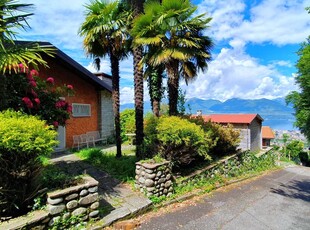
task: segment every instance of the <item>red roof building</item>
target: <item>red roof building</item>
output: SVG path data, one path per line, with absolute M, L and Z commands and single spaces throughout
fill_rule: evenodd
M 204 120 L 213 122 L 218 123 L 224 125 L 231 124 L 236 129 L 240 130 L 240 143 L 239 148 L 245 150 L 258 151 L 262 149 L 262 126 L 263 118 L 258 114 L 212 114 L 210 115 L 201 115 Z
M 274 134 L 272 129 L 268 126 L 263 126 L 262 129 L 262 138 L 263 142 L 262 145 L 265 146 L 270 146 L 270 144 L 271 140 L 275 139 L 275 134 Z

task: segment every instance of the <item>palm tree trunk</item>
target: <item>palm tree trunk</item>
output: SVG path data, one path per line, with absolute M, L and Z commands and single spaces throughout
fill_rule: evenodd
M 178 115 L 177 105 L 178 99 L 179 80 L 178 65 L 178 61 L 174 61 L 167 66 L 168 78 L 168 87 L 169 107 L 169 115 L 172 116 Z
M 139 66 L 140 60 L 141 62 L 143 52 L 142 47 L 137 47 L 133 49 L 133 54 L 134 76 L 134 84 L 135 106 L 135 111 L 136 133 L 136 156 L 138 159 L 142 159 L 142 153 L 143 155 L 142 148 L 144 135 L 143 128 L 143 96 L 144 92 L 143 83 L 143 70 Z M 139 14 L 143 13 L 143 0 L 132 0 L 133 15 L 135 19 Z
M 160 113 L 160 103 L 162 98 L 163 92 L 162 88 L 163 70 L 162 68 L 158 67 L 158 69 L 154 70 L 153 74 L 152 72 L 148 79 L 149 87 L 149 91 L 152 108 L 152 109 L 154 116 L 159 117 Z
M 116 56 L 111 53 L 110 56 L 111 67 L 112 77 L 112 90 L 113 106 L 114 118 L 115 126 L 116 144 L 117 150 L 116 157 L 118 157 L 118 158 L 122 156 L 121 147 L 121 138 L 120 119 L 120 99 L 119 84 L 120 80 L 119 71 L 119 60 Z

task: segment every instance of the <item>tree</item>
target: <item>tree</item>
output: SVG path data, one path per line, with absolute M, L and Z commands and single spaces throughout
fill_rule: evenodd
M 120 60 L 127 56 L 126 43 L 128 39 L 127 28 L 127 22 L 131 15 L 125 11 L 124 5 L 115 0 L 111 2 L 102 0 L 94 0 L 88 5 L 86 5 L 87 12 L 85 21 L 80 28 L 80 35 L 85 37 L 84 40 L 84 47 L 88 55 L 95 59 L 98 70 L 100 67 L 100 59 L 98 58 L 108 55 L 110 58 L 112 77 L 112 87 L 113 107 L 115 124 L 116 140 L 117 152 L 116 157 L 122 157 L 121 148 L 120 112 L 120 102 L 119 81 L 120 83 L 119 64 Z
M 286 145 L 286 149 L 288 154 L 289 160 L 293 159 L 294 161 L 299 160 L 299 155 L 302 151 L 304 147 L 304 146 L 303 142 L 302 142 L 298 140 L 293 140 L 288 144 Z
M 0 68 L 1 74 L 9 70 L 10 72 L 16 68 L 20 63 L 27 67 L 30 65 L 35 66 L 39 64 L 46 66 L 48 65 L 42 58 L 40 53 L 43 52 L 48 55 L 52 55 L 53 51 L 52 47 L 44 46 L 39 46 L 39 44 L 34 43 L 30 43 L 26 45 L 20 45 L 14 41 L 17 32 L 14 30 L 19 29 L 25 30 L 29 25 L 26 20 L 34 13 L 23 13 L 28 11 L 33 5 L 31 4 L 20 4 L 13 0 L 1 0 L 0 3 Z
M 143 101 L 144 90 L 143 85 L 143 71 L 142 67 L 140 63 L 142 59 L 143 51 L 142 46 L 138 45 L 133 47 L 133 55 L 134 77 L 134 83 L 135 111 L 136 133 L 136 156 L 139 160 L 140 159 L 142 158 L 143 150 L 143 141 L 144 137 L 143 126 L 143 106 L 144 108 Z M 133 17 L 134 19 L 138 17 L 139 15 L 143 13 L 143 6 L 144 0 L 129 0 L 131 4 L 133 13 Z
M 295 111 L 295 115 L 296 119 L 295 126 L 299 128 L 302 133 L 306 136 L 309 141 L 310 139 L 310 37 L 308 37 L 307 41 L 302 44 L 300 49 L 297 53 L 299 57 L 299 59 L 296 66 L 298 70 L 298 73 L 295 80 L 298 85 L 300 89 L 300 92 L 294 91 L 289 94 L 286 98 L 287 103 L 293 103 Z
M 175 115 L 178 113 L 177 108 L 179 82 L 181 75 L 187 82 L 191 79 L 197 76 L 199 70 L 205 70 L 207 67 L 207 63 L 211 58 L 210 50 L 212 46 L 211 40 L 208 36 L 202 35 L 211 19 L 212 18 L 205 18 L 205 14 L 194 16 L 197 7 L 191 4 L 189 0 L 163 0 L 162 3 L 150 1 L 145 6 L 145 13 L 136 19 L 132 30 L 134 45 L 137 46 L 143 45 L 149 47 L 147 50 L 153 50 L 156 52 L 148 53 L 145 61 L 149 65 L 156 67 L 164 64 L 168 77 L 169 115 Z

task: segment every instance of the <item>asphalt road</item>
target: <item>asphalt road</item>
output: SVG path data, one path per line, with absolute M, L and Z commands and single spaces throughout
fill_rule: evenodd
M 153 230 L 160 229 L 168 230 L 183 229 L 193 230 L 228 229 L 244 230 L 289 229 L 301 229 L 310 230 L 310 168 L 295 166 L 276 171 L 256 179 L 248 181 L 221 189 L 209 195 L 203 197 L 193 205 L 190 205 L 178 210 L 169 212 L 157 217 L 152 218 L 140 225 L 139 229 Z

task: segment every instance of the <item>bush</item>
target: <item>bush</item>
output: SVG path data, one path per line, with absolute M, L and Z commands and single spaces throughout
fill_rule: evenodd
M 122 141 L 127 141 L 128 139 L 128 137 L 124 134 L 131 133 L 135 133 L 135 113 L 134 109 L 125 109 L 124 111 L 120 113 L 121 132 L 121 134 Z
M 197 118 L 189 118 L 190 121 L 195 123 L 203 128 L 205 132 L 209 132 L 214 143 L 216 143 L 210 150 L 210 154 L 215 157 L 221 157 L 229 154 L 236 153 L 236 150 L 240 142 L 240 138 L 239 137 L 240 133 L 238 130 L 234 129 L 232 125 L 230 123 L 226 126 L 221 125 L 210 121 L 206 122 L 200 117 L 195 117 Z
M 188 121 L 188 120 L 173 116 L 169 117 L 160 117 L 157 121 L 155 118 L 152 124 L 157 128 L 149 126 L 146 130 L 155 128 L 155 132 L 156 136 L 147 137 L 154 140 L 155 150 L 152 152 L 157 152 L 164 158 L 171 161 L 176 166 L 187 165 L 201 157 L 205 160 L 211 160 L 210 154 L 208 154 L 214 143 L 213 143 L 209 133 L 205 133 L 203 129 L 197 125 Z
M 1 216 L 10 215 L 16 215 L 25 210 L 35 195 L 38 188 L 34 187 L 35 183 L 35 179 L 39 172 L 42 164 L 39 158 L 40 156 L 50 154 L 57 143 L 55 139 L 57 134 L 51 127 L 46 125 L 45 121 L 40 120 L 36 117 L 9 110 L 0 113 L 0 198 L 0 210 Z

